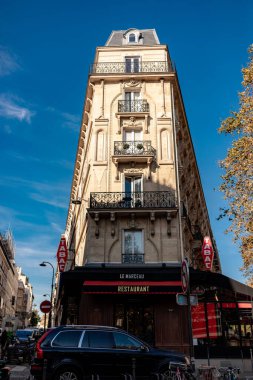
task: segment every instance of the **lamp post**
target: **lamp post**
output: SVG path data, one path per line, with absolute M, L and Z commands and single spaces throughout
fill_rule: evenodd
M 52 274 L 51 291 L 50 300 L 51 304 L 51 308 L 49 313 L 48 324 L 48 328 L 52 326 L 52 315 L 53 299 L 53 294 L 54 278 L 54 271 L 55 273 L 54 267 L 51 263 L 47 261 L 43 261 L 43 262 L 39 264 L 39 265 L 44 267 L 48 265 L 51 266 L 52 270 Z

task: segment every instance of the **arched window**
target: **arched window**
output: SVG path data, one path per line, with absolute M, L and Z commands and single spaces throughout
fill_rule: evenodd
M 172 152 L 172 146 L 171 135 L 168 130 L 163 130 L 161 133 L 160 137 L 161 139 L 161 159 L 164 160 L 171 160 L 173 159 Z
M 134 42 L 136 42 L 136 35 L 134 33 L 130 33 L 132 34 L 129 34 L 129 43 Z
M 96 161 L 104 161 L 105 159 L 105 138 L 104 133 L 103 131 L 99 131 L 97 135 L 97 144 L 96 157 Z

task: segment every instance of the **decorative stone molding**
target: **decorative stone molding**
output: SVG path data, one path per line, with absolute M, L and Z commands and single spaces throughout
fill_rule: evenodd
M 129 220 L 128 220 L 127 224 L 130 229 L 135 229 L 139 227 L 139 223 L 137 223 L 135 217 L 135 213 L 131 213 L 130 216 Z
M 114 237 L 115 235 L 115 222 L 116 218 L 115 217 L 115 213 L 113 212 L 112 211 L 110 215 L 111 227 L 111 236 Z
M 134 88 L 138 87 L 141 88 L 142 86 L 142 82 L 138 81 L 134 80 L 136 79 L 132 79 L 127 82 L 123 82 L 123 88 L 136 87 Z
M 170 238 L 171 236 L 171 217 L 170 213 L 167 213 L 167 218 L 166 216 L 167 222 L 167 234 Z
M 144 171 L 142 168 L 126 168 L 128 169 L 123 169 L 124 174 L 134 174 L 132 175 L 137 174 L 143 174 L 143 170 Z
M 100 237 L 99 236 L 99 213 L 95 213 L 95 215 L 94 220 L 96 224 L 95 233 L 96 238 Z
M 122 127 L 125 128 L 130 128 L 128 127 L 133 128 L 133 127 L 135 128 L 137 127 L 142 128 L 143 124 L 143 122 L 139 120 L 136 120 L 136 117 L 131 116 L 128 120 L 123 120 L 122 123 Z
M 155 220 L 155 213 L 153 212 L 151 212 L 150 215 L 151 226 L 150 231 L 151 236 L 154 236 L 155 234 L 155 230 L 154 226 Z

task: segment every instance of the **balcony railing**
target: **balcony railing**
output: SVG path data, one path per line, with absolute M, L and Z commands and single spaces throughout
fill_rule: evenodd
M 90 209 L 120 209 L 143 208 L 151 209 L 156 208 L 176 208 L 176 203 L 175 192 L 169 191 L 149 191 L 145 192 L 94 192 L 90 194 Z
M 102 62 L 90 65 L 90 74 L 113 74 L 136 73 L 152 73 L 171 72 L 172 70 L 166 61 L 142 61 L 142 62 L 131 64 L 128 62 Z
M 114 144 L 114 155 L 138 155 L 142 156 L 149 155 L 154 155 L 154 149 L 151 145 L 151 141 L 115 141 Z
M 118 112 L 149 112 L 149 105 L 146 100 L 119 100 L 118 103 Z
M 126 254 L 122 254 L 122 263 L 125 264 L 143 264 L 144 262 L 144 254 L 142 253 L 130 253 L 132 254 L 126 253 L 128 254 L 124 253 Z

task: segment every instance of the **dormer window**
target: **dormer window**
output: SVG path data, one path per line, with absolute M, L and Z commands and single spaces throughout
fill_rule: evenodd
M 123 45 L 130 44 L 143 44 L 143 36 L 141 32 L 137 29 L 136 29 L 130 28 L 132 29 L 128 29 L 123 35 Z
M 132 34 L 129 34 L 129 43 L 136 43 L 136 35 L 134 33 L 130 33 Z

